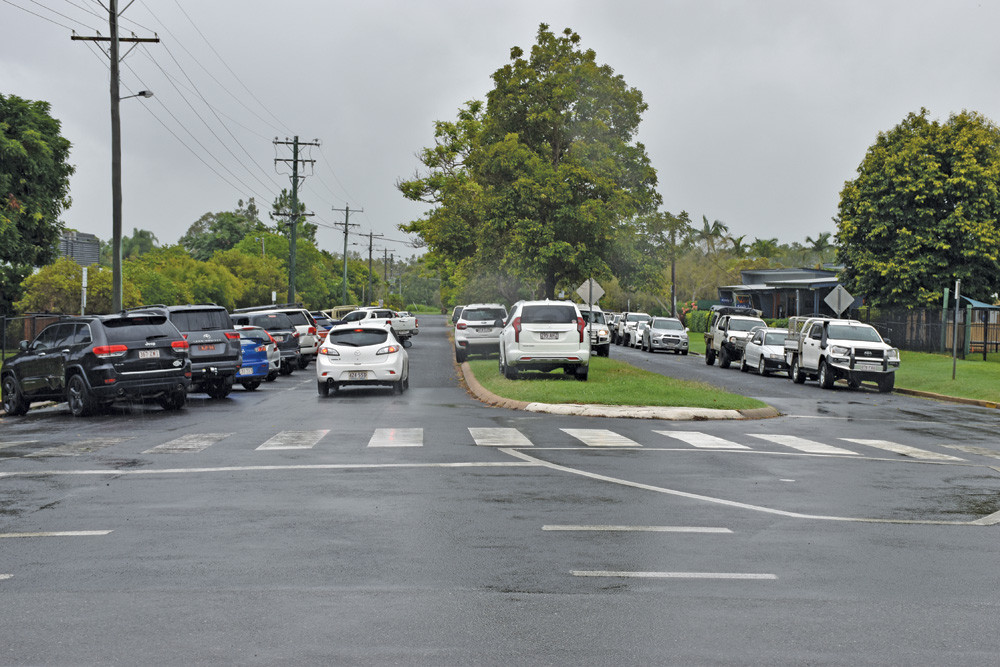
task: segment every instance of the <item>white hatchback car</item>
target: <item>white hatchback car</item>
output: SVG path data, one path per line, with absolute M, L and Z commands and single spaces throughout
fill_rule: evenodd
M 401 395 L 408 387 L 408 354 L 390 327 L 378 321 L 370 321 L 360 324 L 350 324 L 333 327 L 320 347 L 316 366 L 318 394 L 328 396 L 331 390 L 335 393 L 344 386 L 355 385 L 378 385 L 391 387 Z
M 535 370 L 547 372 L 561 367 L 566 374 L 574 374 L 577 380 L 585 381 L 589 376 L 590 342 L 585 321 L 576 305 L 569 301 L 519 301 L 511 309 L 501 335 L 499 349 L 500 355 L 499 364 L 500 372 L 510 379 L 517 379 L 519 372 L 526 370 Z
M 503 327 L 497 326 L 497 321 L 505 320 L 507 315 L 506 307 L 499 304 L 469 304 L 464 307 L 455 325 L 454 337 L 455 353 L 456 359 L 459 363 L 464 362 L 469 354 L 476 353 L 489 354 L 498 352 L 500 336 Z

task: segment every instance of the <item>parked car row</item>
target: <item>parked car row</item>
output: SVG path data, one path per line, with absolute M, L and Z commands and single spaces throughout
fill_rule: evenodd
M 652 353 L 662 350 L 684 355 L 688 355 L 689 345 L 688 329 L 677 318 L 654 316 L 640 312 L 623 312 L 612 315 L 610 327 L 612 342 L 621 345 L 637 348 Z

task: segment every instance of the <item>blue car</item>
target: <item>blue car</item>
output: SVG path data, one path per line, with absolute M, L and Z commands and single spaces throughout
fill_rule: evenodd
M 239 333 L 242 350 L 242 363 L 237 373 L 236 379 L 247 391 L 255 391 L 269 374 L 268 347 L 271 341 L 267 333 L 261 329 L 240 329 Z

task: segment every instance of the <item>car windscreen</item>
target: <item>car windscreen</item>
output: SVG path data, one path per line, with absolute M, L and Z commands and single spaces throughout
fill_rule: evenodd
M 137 315 L 104 320 L 103 324 L 106 334 L 108 343 L 118 343 L 159 338 L 178 338 L 179 334 L 175 327 L 167 321 L 166 317 L 162 315 Z
M 239 333 L 241 339 L 265 343 L 270 343 L 270 338 L 266 332 L 258 330 L 240 330 Z
M 173 311 L 170 316 L 171 320 L 179 330 L 184 332 L 229 329 L 233 328 L 229 314 L 223 309 L 207 309 L 205 310 L 193 310 Z
M 493 321 L 506 318 L 506 314 L 503 309 L 495 308 L 466 308 L 463 312 L 461 318 L 468 321 L 484 321 L 486 320 Z
M 360 347 L 376 345 L 384 343 L 388 340 L 389 335 L 388 331 L 381 329 L 353 328 L 331 331 L 327 338 L 327 344 L 352 347 Z
M 626 317 L 626 322 L 645 322 L 650 320 L 651 316 L 647 314 L 633 313 L 629 313 Z
M 296 326 L 313 326 L 312 322 L 310 322 L 302 311 L 290 311 L 285 313 L 293 324 Z
M 560 324 L 571 323 L 575 323 L 577 319 L 577 312 L 576 308 L 570 305 L 552 304 L 544 305 L 527 305 L 523 307 L 520 317 L 522 323 L 556 323 Z
M 604 311 L 595 311 L 581 310 L 581 315 L 585 322 L 596 324 L 605 324 L 606 322 Z
M 268 313 L 264 314 L 252 315 L 250 318 L 250 323 L 270 331 L 281 330 L 292 330 L 294 328 L 289 318 L 284 313 Z
M 749 331 L 755 327 L 764 325 L 764 321 L 757 320 L 731 319 L 727 330 L 734 331 Z
M 654 329 L 677 330 L 683 330 L 683 325 L 677 320 L 670 318 L 654 318 L 651 327 Z
M 828 328 L 828 338 L 839 340 L 849 340 L 863 342 L 870 342 L 879 343 L 883 342 L 877 331 L 872 327 L 864 325 L 845 325 L 831 324 Z
M 765 335 L 764 345 L 783 345 L 786 337 L 786 332 L 767 332 Z

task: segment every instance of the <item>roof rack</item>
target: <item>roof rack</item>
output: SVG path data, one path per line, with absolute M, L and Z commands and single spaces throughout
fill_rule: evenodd
M 304 308 L 304 305 L 300 302 L 296 303 L 289 303 L 273 304 L 262 306 L 245 307 L 233 310 L 232 312 L 236 312 L 241 313 L 257 311 L 280 309 L 281 308 Z

